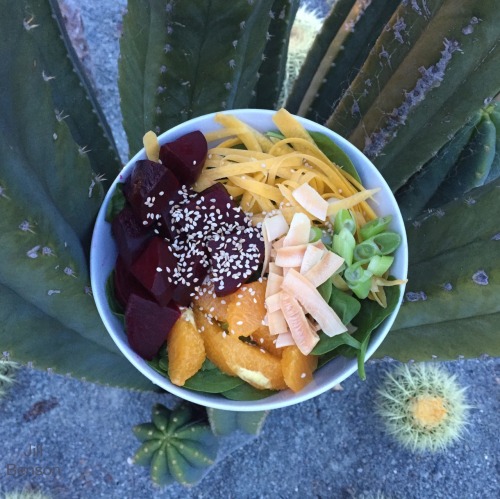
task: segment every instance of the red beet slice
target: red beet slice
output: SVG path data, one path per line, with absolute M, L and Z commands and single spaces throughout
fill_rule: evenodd
M 129 181 L 124 192 L 140 224 L 149 227 L 158 219 L 170 200 L 175 194 L 180 186 L 176 176 L 168 169 L 161 164 L 147 160 L 137 161 Z
M 156 224 L 156 229 L 160 235 L 167 237 L 172 240 L 176 238 L 180 228 L 184 223 L 185 209 L 190 200 L 197 197 L 198 193 L 186 185 L 179 186 L 179 188 L 167 204 Z
M 112 232 L 116 242 L 119 254 L 123 259 L 126 265 L 130 266 L 135 259 L 141 252 L 144 248 L 147 242 L 151 238 L 151 234 L 146 227 L 139 223 L 132 210 L 129 206 L 125 206 L 116 217 L 112 220 Z
M 201 173 L 206 157 L 208 147 L 207 142 L 203 134 L 199 131 L 194 131 L 180 137 L 176 140 L 162 145 L 160 149 L 160 159 L 163 165 L 172 170 L 182 184 L 193 185 Z
M 149 300 L 153 300 L 152 296 L 150 295 L 130 272 L 127 267 L 122 257 L 118 256 L 115 266 L 114 273 L 114 288 L 115 296 L 119 304 L 125 309 L 131 294 L 134 294 Z
M 210 261 L 204 241 L 202 239 L 195 241 L 185 241 L 177 240 L 170 246 L 178 260 L 178 265 L 173 274 L 173 279 L 175 286 L 172 298 L 178 304 L 182 306 L 188 306 L 191 302 L 195 294 L 195 290 L 202 284 L 209 270 Z
M 153 301 L 147 300 L 135 294 L 131 294 L 127 306 L 125 313 L 125 325 L 129 343 L 132 349 L 143 358 L 151 361 L 165 341 L 170 330 L 181 315 L 179 310 L 175 305 L 161 306 Z
M 207 246 L 210 253 L 211 265 L 209 276 L 214 285 L 214 291 L 217 296 L 224 296 L 235 292 L 241 285 L 249 280 L 253 273 L 257 271 L 264 258 L 264 244 L 260 231 L 251 226 L 245 228 L 226 235 L 216 234 L 212 235 L 207 242 Z
M 159 237 L 153 237 L 150 241 L 145 249 L 135 261 L 130 268 L 131 272 L 147 291 L 151 293 L 156 301 L 161 305 L 167 305 L 170 301 L 172 297 L 174 287 L 172 281 L 172 273 L 177 265 L 177 261 L 170 248 L 170 243 L 164 239 Z
M 247 226 L 248 221 L 240 207 L 236 205 L 234 201 L 222 184 L 218 183 L 198 193 L 189 193 L 189 197 L 182 202 L 171 206 L 169 227 L 172 237 L 195 240 L 202 239 L 213 233 L 225 234 Z

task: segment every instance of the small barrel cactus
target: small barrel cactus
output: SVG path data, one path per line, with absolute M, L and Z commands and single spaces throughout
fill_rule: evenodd
M 5 395 L 8 390 L 12 385 L 14 383 L 15 373 L 19 366 L 17 363 L 6 359 L 0 359 L 0 399 Z
M 465 401 L 464 394 L 465 388 L 461 388 L 457 383 L 455 378 L 436 365 L 415 364 L 413 365 L 402 365 L 387 374 L 386 381 L 378 391 L 377 410 L 384 421 L 388 432 L 392 435 L 404 446 L 412 450 L 425 451 L 433 451 L 442 450 L 459 438 L 466 424 L 466 412 L 469 407 Z
M 153 482 L 162 486 L 177 482 L 183 485 L 191 485 L 197 483 L 215 461 L 218 449 L 218 440 L 210 430 L 210 426 L 195 416 L 192 405 L 184 403 L 171 410 L 160 404 L 156 404 L 152 411 L 152 422 L 138 425 L 133 428 L 134 435 L 143 443 L 135 454 L 133 460 L 136 465 L 150 466 L 150 472 Z

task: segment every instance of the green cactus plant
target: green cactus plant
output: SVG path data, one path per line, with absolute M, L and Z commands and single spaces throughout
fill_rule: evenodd
M 93 301 L 89 285 L 88 262 L 90 238 L 95 217 L 103 198 L 104 190 L 100 169 L 112 143 L 102 147 L 103 157 L 96 163 L 85 147 L 94 148 L 105 139 L 96 139 L 91 131 L 85 139 L 90 142 L 78 142 L 72 124 L 82 121 L 90 127 L 106 129 L 106 125 L 97 126 L 99 113 L 87 102 L 85 89 L 71 76 L 62 87 L 62 77 L 49 78 L 48 75 L 72 73 L 70 63 L 54 61 L 47 65 L 50 50 L 61 54 L 65 46 L 59 36 L 47 2 L 4 2 L 0 30 L 2 38 L 0 76 L 2 82 L 0 124 L 0 232 L 3 242 L 0 246 L 0 335 L 3 351 L 9 352 L 13 359 L 20 362 L 33 361 L 36 367 L 49 368 L 92 380 L 145 389 L 150 386 L 138 373 L 131 372 L 127 364 L 105 332 Z M 73 108 L 74 115 L 71 121 L 54 97 L 63 90 L 83 102 Z M 75 362 L 75 352 L 79 352 L 80 362 Z
M 0 399 L 4 397 L 8 390 L 14 382 L 15 377 L 15 373 L 20 365 L 7 359 L 0 359 Z
M 381 353 L 399 358 L 491 354 L 498 354 L 498 309 L 492 298 L 498 283 L 497 231 L 491 224 L 500 215 L 495 196 L 500 170 L 497 142 L 499 126 L 498 109 L 479 111 L 500 91 L 499 10 L 494 0 L 430 0 L 426 2 L 338 0 L 328 15 L 285 104 L 288 109 L 324 122 L 368 154 L 400 197 L 403 211 L 415 222 L 410 227 L 410 294 Z M 19 362 L 34 361 L 35 366 L 120 386 L 152 388 L 120 355 L 106 334 L 88 288 L 88 255 L 91 230 L 107 184 L 102 181 L 102 173 L 111 181 L 119 167 L 112 138 L 89 84 L 69 44 L 55 0 L 2 1 L 0 85 L 0 217 L 0 346 Z M 129 0 L 122 35 L 119 86 L 122 112 L 131 154 L 139 150 L 145 130 L 163 131 L 187 119 L 222 108 L 274 105 L 284 80 L 284 54 L 298 2 L 271 0 L 228 3 L 222 0 L 181 2 L 153 0 Z M 458 151 L 492 141 L 495 126 L 495 151 L 483 149 L 469 180 L 451 195 L 444 180 L 447 172 L 460 172 Z M 402 200 L 405 192 L 418 192 L 419 170 L 432 185 L 424 204 Z M 451 340 L 451 324 L 461 332 Z M 422 212 L 429 202 L 433 212 Z M 82 354 L 75 363 L 75 348 Z
M 132 458 L 135 464 L 143 466 L 150 466 L 150 472 L 153 482 L 161 486 L 168 485 L 177 482 L 183 485 L 193 485 L 199 481 L 216 459 L 218 448 L 218 440 L 211 431 L 209 425 L 205 423 L 195 414 L 192 404 L 183 403 L 171 411 L 161 404 L 156 404 L 152 411 L 152 422 L 138 425 L 133 428 L 134 434 L 143 443 Z

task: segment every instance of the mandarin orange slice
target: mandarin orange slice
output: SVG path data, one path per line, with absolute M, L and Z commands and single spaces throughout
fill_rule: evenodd
M 225 332 L 214 320 L 210 321 L 198 308 L 194 312 L 196 322 L 199 327 L 205 344 L 206 354 L 209 359 L 226 374 L 237 376 L 256 388 L 263 389 L 283 390 L 287 388 L 283 376 L 280 359 L 258 347 L 241 341 L 236 335 Z
M 226 322 L 227 316 L 229 297 L 219 297 L 215 295 L 213 284 L 203 285 L 197 292 L 193 300 L 194 305 L 207 315 L 221 322 Z
M 193 311 L 196 323 L 201 334 L 201 337 L 204 343 L 207 358 L 221 370 L 225 373 L 233 376 L 235 375 L 228 365 L 222 352 L 225 344 L 225 337 L 227 337 L 227 333 L 221 328 L 215 320 L 207 317 L 204 312 L 197 308 Z
M 179 386 L 183 386 L 188 379 L 198 372 L 206 358 L 205 348 L 203 340 L 199 332 L 192 311 L 186 308 L 169 333 L 167 340 L 168 364 L 168 371 L 169 377 L 172 383 Z
M 229 367 L 237 376 L 256 388 L 261 389 L 283 390 L 287 388 L 283 375 L 280 358 L 277 357 L 256 346 L 246 343 L 240 340 L 234 335 L 227 335 L 225 343 L 222 352 Z
M 265 301 L 265 294 L 267 279 L 259 279 L 261 280 L 246 284 L 234 293 L 228 297 L 229 301 L 227 309 L 227 320 L 229 332 L 237 336 L 249 336 L 260 327 L 266 314 Z
M 275 342 L 278 336 L 274 335 L 274 336 L 270 334 L 269 327 L 264 325 L 260 325 L 258 329 L 251 334 L 252 340 L 256 342 L 259 347 L 264 349 L 271 354 L 277 357 L 281 358 L 282 354 L 282 348 L 277 348 Z
M 317 366 L 318 361 L 317 356 L 311 355 L 306 356 L 295 346 L 289 346 L 283 348 L 281 363 L 284 379 L 287 386 L 295 392 L 298 392 L 313 380 L 313 373 Z

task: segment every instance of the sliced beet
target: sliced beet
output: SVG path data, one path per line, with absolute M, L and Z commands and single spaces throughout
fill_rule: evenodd
M 264 245 L 260 230 L 249 225 L 244 229 L 226 235 L 216 234 L 209 237 L 207 244 L 210 255 L 211 266 L 209 276 L 214 285 L 214 291 L 217 296 L 224 296 L 235 292 L 243 283 L 247 282 L 262 262 L 264 257 Z
M 163 165 L 170 169 L 176 176 L 182 184 L 193 185 L 201 173 L 206 157 L 208 148 L 206 139 L 202 132 L 198 131 L 194 131 L 184 135 L 172 142 L 167 143 L 161 146 L 160 151 L 160 159 Z
M 179 188 L 179 182 L 173 172 L 161 164 L 146 159 L 137 161 L 129 180 L 124 188 L 124 192 L 134 212 L 140 223 L 146 227 L 150 226 L 161 217 L 160 213 L 165 209 L 170 199 L 172 199 Z
M 153 300 L 152 296 L 147 291 L 131 273 L 121 256 L 118 256 L 114 270 L 114 286 L 115 296 L 119 304 L 125 309 L 131 294 L 135 294 L 149 300 Z
M 129 343 L 132 349 L 143 358 L 151 361 L 167 338 L 168 334 L 181 315 L 179 310 L 175 305 L 161 306 L 153 301 L 148 300 L 135 294 L 131 294 L 125 312 L 125 325 Z
M 177 261 L 170 248 L 170 243 L 164 239 L 159 237 L 153 237 L 144 250 L 131 266 L 130 271 L 146 290 L 151 293 L 156 301 L 161 305 L 167 305 L 171 300 L 174 288 L 172 281 L 172 274 L 177 265 Z
M 174 273 L 173 278 L 175 286 L 172 298 L 176 303 L 182 306 L 188 306 L 191 302 L 195 293 L 195 289 L 201 285 L 207 274 L 210 266 L 210 261 L 204 240 L 201 239 L 197 241 L 177 241 L 171 246 L 174 253 L 178 258 L 178 265 Z
M 176 238 L 180 228 L 184 225 L 185 209 L 190 200 L 197 197 L 198 193 L 186 185 L 179 186 L 179 188 L 169 201 L 166 206 L 162 211 L 156 225 L 156 228 L 160 234 L 172 240 Z
M 141 252 L 147 243 L 151 238 L 151 232 L 139 222 L 130 206 L 125 206 L 113 220 L 112 225 L 112 232 L 116 242 L 119 254 L 128 268 Z
M 170 229 L 172 237 L 180 237 L 184 239 L 203 239 L 208 235 L 214 233 L 225 234 L 247 226 L 248 222 L 242 210 L 236 204 L 222 184 L 218 183 L 198 193 L 193 192 L 185 202 L 170 206 Z

